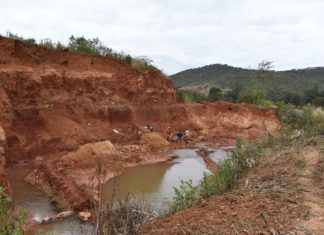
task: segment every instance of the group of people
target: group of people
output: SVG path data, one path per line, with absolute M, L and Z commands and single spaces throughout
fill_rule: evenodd
M 171 127 L 168 127 L 167 132 L 167 141 L 171 142 L 175 142 L 182 143 L 183 140 L 183 138 L 186 143 L 190 143 L 191 142 L 190 137 L 191 134 L 188 128 L 184 132 L 180 129 L 175 133 L 172 132 Z M 144 126 L 149 132 L 154 132 L 154 128 L 149 124 L 148 124 Z
M 148 129 L 149 132 L 154 132 L 154 130 L 153 126 L 152 126 L 149 124 L 147 124 L 144 128 Z
M 176 134 L 177 140 L 175 140 L 179 143 L 182 143 L 183 137 L 186 143 L 190 143 L 190 133 L 189 129 L 186 129 L 184 132 L 180 129 L 179 129 Z M 168 127 L 167 134 L 167 140 L 170 142 L 174 141 L 172 137 L 173 137 L 173 133 L 172 132 L 171 127 Z

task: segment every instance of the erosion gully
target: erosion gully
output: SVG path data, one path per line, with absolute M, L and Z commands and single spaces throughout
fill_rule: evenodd
M 168 204 L 174 196 L 174 187 L 179 187 L 182 180 L 192 180 L 193 185 L 197 185 L 202 178 L 204 173 L 210 173 L 201 157 L 196 152 L 197 148 L 187 149 L 177 149 L 170 152 L 169 155 L 180 157 L 170 163 L 166 163 L 138 166 L 129 168 L 121 175 L 114 178 L 103 185 L 102 196 L 105 201 L 109 201 L 113 198 L 120 199 L 130 195 L 136 198 L 140 198 L 152 204 L 152 206 L 158 210 L 163 210 L 167 208 Z M 8 170 L 8 178 L 11 185 L 14 199 L 17 205 L 26 211 L 30 215 L 32 220 L 40 221 L 46 216 L 52 216 L 57 214 L 49 199 L 40 191 L 25 182 L 24 180 L 28 173 L 32 171 L 33 167 L 29 165 L 16 165 Z M 54 235 L 91 234 L 92 226 L 88 224 L 81 223 L 79 219 L 75 217 L 70 217 L 63 220 L 47 224 L 35 225 L 27 234 L 34 234 L 37 232 L 49 232 Z M 210 149 L 209 157 L 218 164 L 227 157 L 227 151 L 223 149 Z

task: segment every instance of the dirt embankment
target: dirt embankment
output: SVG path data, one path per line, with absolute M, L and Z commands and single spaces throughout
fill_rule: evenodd
M 6 188 L 8 188 L 8 183 L 6 177 L 6 169 L 5 171 L 6 165 L 6 158 L 5 160 L 6 148 L 7 145 L 5 133 L 2 127 L 0 125 L 0 186 L 2 186 Z
M 27 45 L 20 42 L 0 37 L 0 123 L 6 134 L 7 145 L 6 159 L 1 155 L 0 167 L 1 179 L 5 179 L 4 170 L 5 159 L 8 166 L 18 162 L 33 162 L 38 164 L 34 178 L 39 177 L 40 186 L 51 194 L 58 194 L 70 204 L 69 198 L 73 198 L 73 208 L 78 209 L 89 205 L 89 191 L 83 189 L 84 182 L 76 177 L 82 171 L 94 171 L 93 161 L 98 154 L 97 148 L 109 149 L 106 140 L 116 149 L 116 155 L 104 152 L 104 167 L 111 172 L 119 161 L 128 166 L 168 160 L 162 155 L 169 147 L 169 143 L 164 141 L 167 127 L 171 127 L 173 132 L 181 128 L 190 128 L 193 141 L 217 141 L 225 144 L 233 143 L 238 136 L 253 138 L 275 133 L 281 126 L 273 110 L 264 109 L 248 105 L 222 102 L 188 105 L 176 103 L 175 91 L 171 81 L 167 79 L 158 71 L 139 71 L 122 62 L 113 59 L 94 56 L 83 56 L 65 51 L 54 51 L 34 45 Z M 146 133 L 145 124 L 151 124 L 155 130 L 154 135 Z

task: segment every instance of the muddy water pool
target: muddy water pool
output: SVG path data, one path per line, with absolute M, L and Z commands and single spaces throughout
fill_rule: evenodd
M 57 214 L 49 199 L 39 190 L 32 186 L 26 183 L 24 180 L 28 174 L 33 170 L 33 167 L 26 165 L 17 165 L 7 170 L 8 181 L 9 180 L 12 191 L 13 197 L 17 206 L 21 208 L 26 211 L 31 218 L 36 221 L 40 221 L 46 216 L 52 216 Z M 88 232 L 84 234 L 90 234 L 91 226 L 85 224 L 81 224 L 79 220 L 75 217 L 71 217 L 64 220 L 56 222 L 50 224 L 33 226 L 31 229 L 26 232 L 26 235 L 32 235 L 38 232 L 44 232 L 42 233 L 50 232 L 51 235 L 63 235 L 82 234 L 83 231 Z
M 172 199 L 174 195 L 174 187 L 179 187 L 182 180 L 192 180 L 193 185 L 197 185 L 202 178 L 204 173 L 210 172 L 207 168 L 202 158 L 198 156 L 195 149 L 178 149 L 170 152 L 170 155 L 180 157 L 172 163 L 155 164 L 140 166 L 129 168 L 121 175 L 104 184 L 102 194 L 104 201 L 109 201 L 113 198 L 118 199 L 124 198 L 129 194 L 136 198 L 142 198 L 158 209 L 166 209 L 168 204 Z M 40 191 L 25 183 L 24 179 L 33 168 L 27 165 L 18 165 L 8 169 L 8 178 L 11 185 L 14 199 L 18 206 L 26 210 L 33 219 L 40 222 L 45 216 L 51 216 L 57 213 L 54 209 L 49 199 Z M 33 229 L 26 234 L 35 234 L 36 231 L 49 232 L 54 235 L 91 234 L 91 226 L 82 224 L 75 216 L 64 220 L 46 225 L 38 225 L 33 227 Z M 227 151 L 217 149 L 211 152 L 209 156 L 214 162 L 219 163 L 227 157 Z
M 196 149 L 178 149 L 170 152 L 170 155 L 179 157 L 175 162 L 171 163 L 148 165 L 140 166 L 127 169 L 124 173 L 105 184 L 103 188 L 103 198 L 107 201 L 111 200 L 112 197 L 119 198 L 125 197 L 129 194 L 137 198 L 144 198 L 156 207 L 163 209 L 174 196 L 175 194 L 174 187 L 179 187 L 181 183 L 181 180 L 192 180 L 193 185 L 197 185 L 202 178 L 204 173 L 210 173 L 201 157 L 197 156 Z M 219 163 L 226 158 L 227 152 L 223 150 L 215 150 L 210 153 L 210 158 L 217 163 Z

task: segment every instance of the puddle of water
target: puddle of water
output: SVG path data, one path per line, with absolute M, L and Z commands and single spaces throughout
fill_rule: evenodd
M 88 225 L 82 225 L 78 219 L 74 217 L 70 217 L 65 219 L 64 220 L 49 224 L 45 225 L 40 225 L 34 226 L 24 234 L 27 235 L 33 235 L 38 233 L 42 234 L 57 235 L 74 235 L 78 234 L 87 235 L 92 235 L 92 226 Z
M 210 159 L 219 164 L 227 158 L 228 158 L 228 156 L 229 152 L 223 150 L 217 149 L 219 150 L 215 150 L 209 154 Z
M 23 208 L 37 221 L 39 221 L 46 216 L 51 216 L 56 214 L 52 207 L 49 199 L 45 197 L 43 193 L 25 182 L 24 180 L 27 175 L 32 171 L 32 168 L 26 165 L 18 165 L 20 166 L 15 166 L 7 170 L 7 174 L 12 190 L 14 200 L 17 205 Z
M 181 180 L 192 180 L 193 185 L 197 185 L 202 178 L 204 173 L 210 173 L 202 159 L 198 155 L 196 152 L 197 149 L 179 149 L 171 152 L 170 155 L 175 155 L 180 157 L 173 163 L 149 165 L 140 166 L 127 169 L 124 173 L 105 184 L 103 188 L 103 197 L 105 201 L 111 200 L 113 193 L 115 198 L 123 198 L 129 194 L 133 195 L 137 198 L 145 198 L 156 207 L 161 208 L 165 206 L 166 202 L 171 200 L 175 196 L 174 187 L 179 187 L 181 183 Z M 224 159 L 228 154 L 222 150 L 213 151 L 212 159 L 217 162 Z
M 17 205 L 21 208 L 27 211 L 30 216 L 35 220 L 38 221 L 42 220 L 45 216 L 52 216 L 57 214 L 52 205 L 49 199 L 39 190 L 32 186 L 28 184 L 24 181 L 25 177 L 33 170 L 32 167 L 25 165 L 17 165 L 7 170 L 7 174 L 12 190 L 14 200 Z M 44 232 L 50 232 L 51 235 L 61 235 L 84 234 L 90 234 L 88 233 L 81 233 L 84 232 L 90 231 L 91 226 L 87 225 L 82 225 L 79 220 L 75 217 L 71 217 L 64 220 L 49 224 L 45 225 L 40 225 L 34 226 L 25 234 L 30 235 L 34 234 L 39 231 Z

